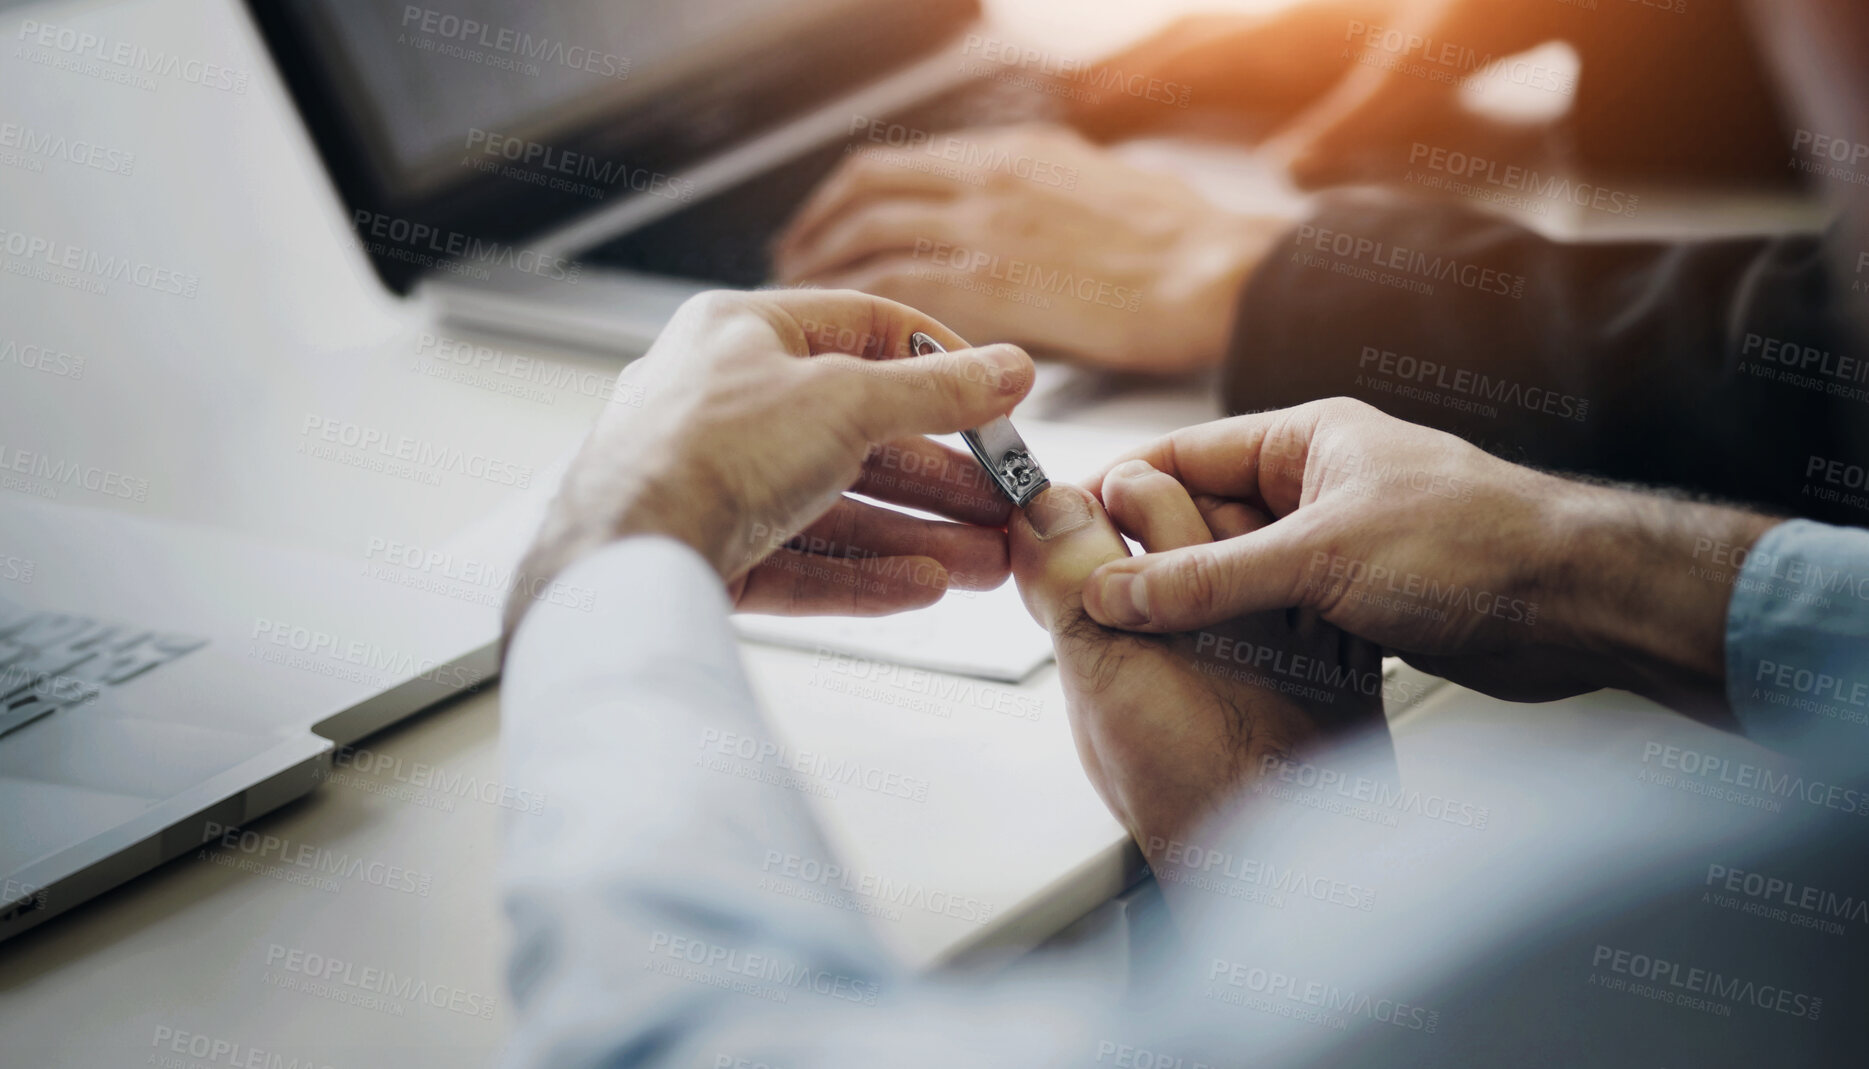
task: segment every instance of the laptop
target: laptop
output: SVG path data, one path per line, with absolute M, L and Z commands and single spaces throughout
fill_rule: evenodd
M 1042 117 L 1050 100 L 968 58 L 985 41 L 975 0 L 685 0 L 617 5 L 588 0 L 552 0 L 517 8 L 472 0 L 389 6 L 361 0 L 254 0 L 248 8 L 288 86 L 352 223 L 350 234 L 390 292 L 430 302 L 446 322 L 630 354 L 646 346 L 680 302 L 701 289 L 764 283 L 766 245 L 812 188 L 855 147 L 967 125 Z M 539 472 L 535 491 L 433 550 L 374 545 L 365 560 L 294 549 L 217 529 L 21 497 L 7 502 L 0 570 L 22 569 L 0 596 L 0 880 L 0 941 L 159 865 L 233 836 L 236 862 L 278 866 L 258 835 L 250 852 L 238 828 L 317 787 L 341 747 L 492 679 L 504 587 L 557 478 Z
M 681 301 L 706 288 L 754 288 L 768 283 L 768 246 L 809 193 L 855 149 L 867 147 L 922 153 L 929 167 L 944 166 L 947 130 L 1057 118 L 1070 85 L 1054 78 L 1041 50 L 1023 49 L 982 20 L 978 0 L 674 0 L 623 4 L 578 0 L 519 5 L 473 0 L 384 5 L 370 0 L 250 0 L 249 4 L 348 211 L 349 234 L 390 290 L 431 300 L 444 323 L 622 353 L 645 349 Z

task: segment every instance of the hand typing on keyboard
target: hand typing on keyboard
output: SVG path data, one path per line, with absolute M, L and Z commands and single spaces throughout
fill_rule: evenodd
M 1137 372 L 1176 373 L 1219 364 L 1225 352 L 1238 295 L 1251 271 L 1289 225 L 1289 220 L 1226 213 L 1175 176 L 1138 169 L 1060 126 L 1027 125 L 934 134 L 939 150 L 872 147 L 851 156 L 814 194 L 776 245 L 774 267 L 779 282 L 857 289 L 923 309 L 967 336 L 996 338 L 1099 366 Z

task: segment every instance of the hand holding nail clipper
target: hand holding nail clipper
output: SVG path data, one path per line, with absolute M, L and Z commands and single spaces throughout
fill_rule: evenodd
M 1046 494 L 1050 480 L 1008 418 L 1000 417 L 978 427 L 961 432 L 962 438 L 1001 491 L 1024 511 L 1026 518 L 1041 538 L 1048 538 L 1081 527 L 1092 518 L 1079 493 Z M 918 357 L 948 351 L 926 333 L 916 332 L 910 336 L 911 355 Z

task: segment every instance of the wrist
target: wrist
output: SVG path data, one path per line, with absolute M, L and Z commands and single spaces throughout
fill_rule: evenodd
M 1727 611 L 1745 554 L 1779 520 L 1739 510 L 1667 499 L 1643 493 L 1554 480 L 1566 486 L 1551 497 L 1552 568 L 1547 582 L 1563 644 L 1601 664 L 1606 684 L 1631 691 L 1702 718 L 1725 716 L 1725 628 Z
M 646 488 L 613 510 L 579 510 L 563 497 L 555 502 L 532 546 L 515 573 L 503 612 L 503 640 L 508 643 L 529 609 L 558 576 L 592 554 L 628 537 L 657 536 L 673 539 L 696 551 L 717 573 L 722 573 L 728 538 L 713 534 L 717 526 L 703 518 L 704 509 L 662 509 L 655 506 L 656 493 Z M 563 494 L 575 493 L 569 483 Z

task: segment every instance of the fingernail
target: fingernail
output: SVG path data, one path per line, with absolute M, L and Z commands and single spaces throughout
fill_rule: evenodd
M 1134 459 L 1118 465 L 1109 472 L 1111 476 L 1122 479 L 1133 479 L 1156 473 L 1155 469 L 1145 461 L 1140 459 Z
M 1084 492 L 1073 487 L 1052 485 L 1025 507 L 1024 516 L 1040 541 L 1049 541 L 1082 528 L 1091 523 L 1093 516 L 1087 496 Z
M 1145 580 L 1143 576 L 1126 572 L 1117 572 L 1105 577 L 1097 588 L 1097 606 L 1105 623 L 1121 627 L 1134 627 L 1146 624 L 1149 620 Z

